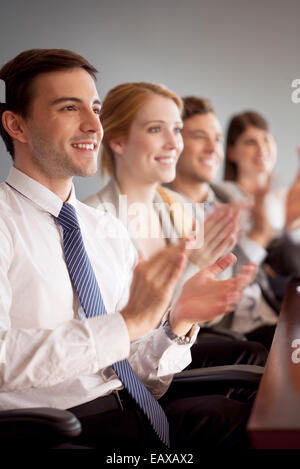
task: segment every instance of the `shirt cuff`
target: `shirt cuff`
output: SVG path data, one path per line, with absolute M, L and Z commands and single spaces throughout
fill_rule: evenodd
M 287 236 L 289 240 L 295 244 L 300 244 L 300 227 L 294 230 L 288 231 L 287 232 Z
M 172 374 L 177 373 L 181 371 L 188 366 L 191 361 L 191 357 L 190 348 L 194 344 L 198 334 L 200 328 L 197 324 L 189 344 L 179 344 L 169 338 L 161 326 L 156 332 L 154 339 L 153 347 L 156 352 L 157 356 L 160 357 L 158 365 L 158 377 Z
M 246 236 L 242 237 L 239 243 L 240 246 L 243 250 L 245 255 L 248 257 L 249 261 L 259 265 L 266 258 L 267 252 L 267 251 L 252 240 Z
M 93 338 L 99 365 L 99 369 L 109 366 L 118 361 L 128 358 L 130 351 L 130 341 L 127 327 L 121 313 L 114 313 L 87 319 L 86 323 L 90 330 Z

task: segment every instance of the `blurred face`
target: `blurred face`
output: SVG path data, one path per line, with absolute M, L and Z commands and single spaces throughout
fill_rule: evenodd
M 136 181 L 142 181 L 146 183 L 168 182 L 174 179 L 176 164 L 183 147 L 181 132 L 182 124 L 180 113 L 176 104 L 172 99 L 159 95 L 152 94 L 137 113 L 131 125 L 127 138 L 112 146 L 116 156 L 117 172 L 120 178 L 126 173 Z
M 244 131 L 237 140 L 235 144 L 228 149 L 228 157 L 237 164 L 239 176 L 244 175 L 248 177 L 254 175 L 265 173 L 267 175 L 272 173 L 276 162 L 276 146 L 274 138 L 270 133 L 256 127 L 250 126 Z
M 67 178 L 75 175 L 86 176 L 93 174 L 97 169 L 97 156 L 102 135 L 102 129 L 99 118 L 100 102 L 93 78 L 83 69 L 78 68 L 66 71 L 61 71 L 42 74 L 37 77 L 34 84 L 34 95 L 30 114 L 25 121 L 27 139 L 31 157 L 31 164 L 50 178 Z
M 211 113 L 200 115 L 196 115 L 184 120 L 184 127 L 182 133 L 184 144 L 184 149 L 179 159 L 177 167 L 177 171 L 182 177 L 186 177 L 195 182 L 211 182 L 215 177 L 219 167 L 223 159 L 223 139 L 221 126 L 215 114 Z

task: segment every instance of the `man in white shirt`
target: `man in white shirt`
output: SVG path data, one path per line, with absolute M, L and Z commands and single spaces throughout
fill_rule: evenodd
M 161 324 L 186 258 L 188 240 L 167 248 L 146 262 L 137 262 L 135 251 L 122 225 L 114 217 L 83 205 L 76 198 L 72 180 L 73 175 L 88 176 L 96 172 L 98 151 L 102 136 L 102 128 L 99 120 L 100 102 L 95 84 L 95 69 L 85 59 L 70 51 L 37 49 L 23 52 L 1 68 L 0 75 L 6 85 L 6 102 L 1 104 L 1 134 L 14 163 L 6 182 L 0 185 L 0 348 L 0 408 L 43 407 L 71 408 L 81 419 L 83 426 L 82 441 L 94 447 L 147 447 L 160 444 L 145 418 L 110 365 L 127 358 L 140 379 L 156 398 L 163 396 L 174 375 L 190 363 L 190 350 L 199 329 L 193 324 L 230 311 L 254 273 L 254 266 L 246 266 L 237 278 L 219 282 L 214 276 L 235 261 L 232 254 L 194 277 L 186 284 L 180 297 L 168 315 L 167 323 Z M 249 406 L 220 396 L 179 399 L 180 404 L 169 403 L 165 409 L 171 424 L 171 446 L 232 446 L 244 438 L 243 430 L 249 413 Z M 87 319 L 72 283 L 64 257 L 62 230 L 55 219 L 66 201 L 76 209 L 85 247 L 102 294 L 107 314 Z M 119 396 L 124 404 L 119 408 Z

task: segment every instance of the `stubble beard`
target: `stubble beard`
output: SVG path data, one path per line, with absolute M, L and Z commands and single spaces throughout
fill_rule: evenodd
M 33 163 L 43 172 L 58 178 L 69 178 L 75 176 L 85 177 L 93 175 L 97 169 L 96 164 L 85 167 L 81 167 L 73 162 L 70 156 L 66 151 L 58 150 L 53 146 L 52 142 L 43 137 L 40 133 L 34 132 L 32 139 L 31 154 Z
M 214 178 L 212 177 L 208 177 L 203 174 L 198 173 L 200 172 L 195 171 L 191 170 L 193 171 L 189 171 L 188 176 L 192 184 L 204 184 L 202 183 L 210 184 L 212 183 Z

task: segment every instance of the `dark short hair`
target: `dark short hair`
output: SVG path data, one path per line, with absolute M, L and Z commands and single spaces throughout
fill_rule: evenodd
M 84 68 L 96 81 L 96 76 L 97 70 L 83 57 L 71 51 L 62 49 L 30 49 L 22 52 L 13 59 L 5 64 L 0 70 L 0 78 L 5 82 L 6 96 L 6 103 L 0 105 L 0 133 L 5 143 L 7 150 L 14 159 L 14 151 L 13 140 L 3 127 L 2 120 L 2 115 L 5 110 L 10 110 L 20 115 L 25 118 L 28 116 L 33 96 L 33 89 L 32 85 L 34 78 L 41 74 L 56 71 L 78 68 Z
M 270 131 L 268 122 L 262 115 L 255 111 L 250 110 L 234 115 L 230 120 L 227 131 L 225 153 L 224 180 L 237 181 L 237 166 L 235 162 L 231 161 L 228 157 L 228 149 L 230 146 L 234 146 L 238 138 L 245 132 L 247 128 L 251 126 L 268 132 Z
M 187 96 L 182 98 L 183 104 L 184 106 L 182 115 L 182 119 L 184 120 L 194 116 L 195 115 L 199 114 L 200 115 L 211 113 L 215 114 L 215 110 L 212 105 L 211 101 L 209 99 L 200 97 L 192 96 Z

